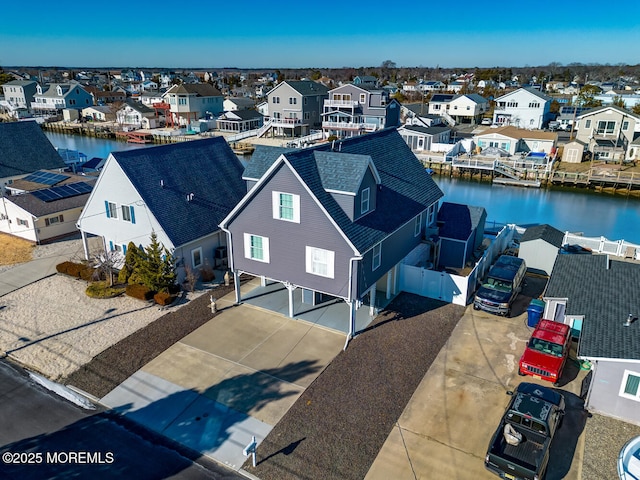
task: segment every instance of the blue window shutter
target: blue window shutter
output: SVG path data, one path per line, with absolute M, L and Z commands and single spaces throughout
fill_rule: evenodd
M 105 200 L 105 206 L 106 214 L 107 218 L 111 218 L 110 217 L 109 202 Z
M 110 251 L 113 251 L 114 250 L 113 243 L 111 240 L 109 243 L 110 247 Z
M 127 248 L 127 246 L 123 244 L 122 246 L 123 250 L 123 254 L 126 254 Z
M 130 206 L 130 211 L 131 223 L 134 224 L 136 223 L 135 220 L 134 206 Z

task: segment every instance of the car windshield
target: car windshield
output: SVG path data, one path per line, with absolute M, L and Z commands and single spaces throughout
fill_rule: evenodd
M 562 357 L 562 345 L 557 344 L 541 339 L 533 338 L 530 342 L 529 348 L 546 354 L 551 355 L 558 357 Z
M 489 277 L 487 280 L 485 285 L 495 289 L 507 291 L 511 289 L 511 282 L 510 282 Z

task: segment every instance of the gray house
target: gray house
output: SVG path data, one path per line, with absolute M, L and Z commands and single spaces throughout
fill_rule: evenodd
M 16 122 L 0 123 L 0 188 L 3 193 L 5 187 L 14 181 L 40 169 L 66 169 L 66 164 L 37 123 L 32 121 L 23 122 Z
M 591 379 L 585 404 L 588 410 L 640 425 L 640 322 L 638 318 L 640 310 L 640 263 L 614 260 L 605 255 L 558 255 L 544 297 L 546 303 L 544 317 L 570 324 L 575 332 L 581 329 L 577 358 L 588 361 L 592 364 Z
M 550 274 L 564 238 L 564 232 L 546 224 L 528 227 L 520 239 L 519 257 L 525 260 L 528 269 L 537 271 L 545 275 Z
M 5 105 L 0 102 L 0 105 L 6 108 L 6 109 L 13 118 L 19 118 L 30 111 L 31 104 L 37 91 L 37 82 L 29 80 L 13 80 L 2 85 Z
M 438 235 L 440 239 L 438 262 L 438 267 L 464 268 L 467 262 L 482 244 L 487 213 L 483 207 L 477 207 L 447 202 L 443 202 L 437 215 Z
M 284 284 L 289 292 L 289 316 L 294 317 L 296 308 L 293 291 L 302 290 L 303 301 L 317 303 L 327 299 L 341 299 L 350 306 L 349 337 L 353 336 L 355 329 L 355 311 L 360 304 L 369 304 L 373 313 L 377 289 L 389 295 L 397 291 L 398 265 L 413 248 L 420 243 L 427 227 L 434 224 L 438 201 L 444 195 L 394 128 L 302 150 L 283 151 L 274 163 L 269 161 L 269 155 L 254 156 L 244 174 L 250 189 L 238 206 L 222 221 L 221 226 L 228 234 L 232 269 L 237 283 L 241 272 Z M 236 285 L 237 302 L 241 302 L 239 285 Z

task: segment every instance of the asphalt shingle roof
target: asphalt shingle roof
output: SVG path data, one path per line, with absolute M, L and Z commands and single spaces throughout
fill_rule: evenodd
M 443 223 L 439 230 L 439 237 L 466 241 L 474 229 L 478 227 L 485 211 L 484 207 L 478 207 L 448 202 L 443 202 L 438 212 L 437 221 Z
M 325 190 L 332 190 L 344 192 L 357 193 L 361 182 L 371 161 L 371 156 L 362 155 L 319 151 L 314 154 L 322 184 Z
M 565 315 L 585 315 L 578 350 L 579 357 L 640 360 L 640 321 L 636 320 L 629 328 L 622 325 L 630 313 L 637 318 L 640 312 L 640 264 L 616 260 L 609 260 L 606 255 L 563 254 L 557 256 L 544 297 L 568 298 Z
M 243 178 L 246 180 L 259 180 L 274 162 L 279 158 L 281 154 L 295 151 L 295 149 L 291 148 L 262 145 L 257 145 L 243 174 Z
M 27 174 L 42 169 L 52 169 L 67 168 L 65 163 L 36 122 L 27 121 L 23 122 L 16 122 L 0 123 L 0 178 Z
M 218 225 L 243 197 L 247 190 L 242 179 L 243 166 L 222 136 L 213 138 L 111 153 L 114 157 L 170 239 L 174 246 L 179 246 L 219 230 Z M 193 193 L 192 199 L 188 201 L 187 197 Z
M 282 82 L 289 85 L 299 93 L 304 96 L 320 95 L 324 95 L 328 93 L 329 89 L 323 85 L 317 82 L 304 80 L 296 81 L 286 80 L 288 81 Z
M 540 239 L 558 248 L 562 246 L 564 236 L 563 232 L 547 224 L 543 224 L 541 225 L 531 226 L 526 229 L 520 240 L 520 243 Z
M 396 129 L 390 128 L 373 133 L 350 138 L 332 144 L 328 143 L 315 147 L 284 154 L 290 163 L 357 250 L 361 253 L 365 252 L 441 198 L 443 193 L 404 141 Z M 336 153 L 370 156 L 380 177 L 381 184 L 377 193 L 376 206 L 373 211 L 353 222 L 349 218 L 336 201 L 323 187 L 319 164 L 325 156 L 316 156 L 315 152 L 328 152 L 332 150 Z

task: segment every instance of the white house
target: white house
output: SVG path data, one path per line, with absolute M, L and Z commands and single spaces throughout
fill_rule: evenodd
M 246 193 L 246 186 L 242 178 L 243 166 L 222 136 L 205 139 L 110 153 L 94 189 L 78 222 L 85 248 L 85 254 L 88 258 L 87 234 L 91 234 L 103 237 L 105 249 L 125 253 L 129 242 L 142 247 L 148 245 L 152 231 L 156 233 L 158 239 L 175 257 L 179 275 L 184 275 L 184 268 L 198 269 L 208 264 L 215 267 L 225 243 L 225 236 L 217 226 Z
M 124 127 L 138 129 L 142 128 L 147 129 L 158 128 L 158 123 L 155 111 L 147 106 L 135 101 L 127 101 L 116 113 L 116 119 L 118 124 Z
M 500 125 L 509 125 L 521 128 L 534 129 L 542 129 L 551 118 L 550 106 L 552 99 L 546 95 L 535 89 L 529 88 L 520 88 L 495 99 L 495 105 L 493 123 Z
M 504 150 L 510 154 L 531 152 L 551 154 L 555 151 L 558 135 L 554 132 L 521 129 L 511 126 L 506 126 L 498 128 L 489 128 L 474 136 L 474 142 L 482 149 L 489 147 L 495 147 Z

